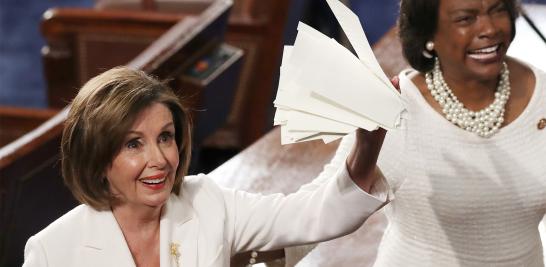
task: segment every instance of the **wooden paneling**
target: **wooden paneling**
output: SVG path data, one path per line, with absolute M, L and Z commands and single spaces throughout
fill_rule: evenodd
M 77 204 L 67 189 L 63 184 L 60 171 L 59 154 L 60 141 L 63 124 L 67 113 L 65 109 L 21 137 L 0 148 L 0 266 L 21 266 L 23 259 L 23 248 L 27 239 Z M 182 76 L 185 69 L 180 66 L 191 66 L 200 56 L 204 55 L 203 48 L 208 47 L 212 50 L 220 45 L 226 27 L 230 3 L 226 1 L 217 1 L 210 4 L 202 13 L 184 17 L 127 64 L 131 68 L 140 69 L 164 79 L 170 78 L 176 81 Z M 95 28 L 82 22 L 86 20 L 87 12 L 81 11 L 82 19 L 78 22 L 78 16 L 72 17 L 69 23 L 60 28 L 57 23 L 52 23 L 45 31 L 50 33 L 48 41 L 52 46 L 59 45 L 62 49 L 51 49 L 48 55 L 55 59 L 61 59 L 55 63 L 55 68 L 50 77 L 57 79 L 53 85 L 59 85 L 61 90 L 69 90 L 72 95 L 79 86 L 77 79 L 70 80 L 76 87 L 67 86 L 62 80 L 69 71 L 76 72 L 78 60 L 74 53 L 75 38 L 70 42 L 63 42 L 65 34 L 72 35 L 71 31 L 77 28 L 94 33 Z M 236 67 L 241 53 L 233 60 L 222 70 L 229 71 Z M 131 24 L 134 17 L 127 14 L 125 23 Z M 24 127 L 30 127 L 39 123 L 38 119 Z M 44 112 L 41 118 L 47 118 L 52 112 Z M 76 65 L 61 66 L 62 62 Z M 239 76 L 236 72 L 230 76 Z M 99 54 L 93 56 L 99 58 Z M 122 26 L 119 30 L 124 31 Z
M 49 107 L 62 108 L 75 96 L 77 89 L 90 78 L 105 70 L 118 65 L 125 65 L 155 40 L 181 19 L 192 19 L 196 14 L 166 14 L 137 11 L 99 11 L 87 9 L 63 8 L 49 9 L 45 14 L 41 28 L 47 44 L 42 50 L 48 93 Z
M 226 38 L 227 42 L 242 48 L 245 52 L 246 56 L 234 104 L 234 108 L 231 113 L 226 128 L 236 135 L 239 143 L 234 145 L 241 147 L 245 147 L 252 143 L 265 134 L 271 127 L 269 120 L 269 114 L 272 109 L 272 102 L 274 91 L 274 83 L 278 73 L 283 44 L 284 27 L 286 23 L 288 11 L 291 1 L 285 0 L 270 0 L 266 1 L 240 1 L 247 4 L 245 11 L 238 16 L 231 16 Z

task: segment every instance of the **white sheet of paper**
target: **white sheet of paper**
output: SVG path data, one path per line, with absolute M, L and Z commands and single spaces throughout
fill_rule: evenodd
M 366 36 L 358 16 L 338 0 L 327 0 L 327 2 L 334 15 L 340 24 L 342 29 L 346 35 L 348 39 L 361 61 L 372 70 L 373 73 L 379 78 L 392 90 L 397 93 L 397 90 L 392 86 L 388 77 L 384 73 L 376 59 L 372 49 Z
M 324 40 L 328 40 L 332 39 L 330 38 L 319 31 L 304 23 L 300 21 L 297 26 L 297 30 L 299 35 L 302 32 L 304 32 L 311 35 L 315 38 Z
M 303 112 L 293 110 L 287 112 L 287 122 L 286 126 L 289 131 L 317 132 L 324 132 L 333 131 L 339 133 L 347 133 L 353 131 L 358 127 L 351 125 L 347 124 L 337 121 L 318 116 Z
M 319 116 L 327 117 L 331 119 L 371 131 L 377 129 L 377 124 L 369 119 L 360 116 L 354 113 L 346 111 L 331 105 L 324 105 L 324 103 L 314 98 L 304 98 L 296 93 L 288 92 L 279 92 L 275 101 L 276 106 L 280 106 L 315 114 Z M 336 132 L 335 128 L 329 131 Z
M 302 84 L 306 87 L 296 89 L 309 90 L 336 104 L 347 107 L 347 109 L 366 117 L 380 125 L 389 129 L 394 128 L 397 122 L 399 111 L 395 108 L 401 105 L 399 97 L 393 97 L 392 92 L 357 59 L 352 53 L 342 46 L 332 41 L 327 42 L 316 38 L 306 32 L 299 32 L 294 47 L 293 52 L 287 64 L 300 67 L 300 71 L 293 74 L 291 83 Z M 324 98 L 319 100 L 324 102 Z
M 285 125 L 287 121 L 287 117 L 288 115 L 289 109 L 281 108 L 277 107 L 275 112 L 274 119 L 274 126 L 283 124 Z
M 289 59 L 292 52 L 293 46 L 291 46 L 287 45 L 283 47 L 283 53 L 282 57 L 281 66 L 283 65 L 283 62 L 288 62 L 288 58 Z
M 312 136 L 305 138 L 299 139 L 295 142 L 304 142 L 314 140 L 321 140 L 326 144 L 327 144 L 334 141 L 339 139 L 346 135 L 347 134 L 340 134 L 322 133 L 318 133 L 314 136 Z
M 287 132 L 281 126 L 281 144 L 283 145 L 309 141 L 316 140 L 322 140 L 325 144 L 332 142 L 341 138 L 348 133 L 339 134 L 333 133 L 314 133 L 307 135 L 309 133 L 305 132 L 306 136 L 301 135 L 301 133 Z
M 300 132 L 288 131 L 288 134 L 292 139 L 297 140 L 308 138 L 312 137 L 313 136 L 318 135 L 321 133 L 319 132 L 310 132 L 308 131 L 304 132 Z
M 291 73 L 295 70 L 292 70 L 288 62 L 293 50 L 293 46 L 284 46 L 280 70 L 279 81 L 278 86 L 278 90 L 283 90 L 283 89 L 287 83 L 291 80 Z
M 347 134 L 323 134 L 322 137 L 323 142 L 326 144 L 330 143 L 339 139 L 345 136 Z
M 301 142 L 298 140 L 308 140 L 308 138 L 319 136 L 315 139 L 320 139 L 320 133 L 316 132 L 289 132 L 287 128 L 282 126 L 281 127 L 281 143 L 282 145 L 295 143 L 297 142 Z
M 398 128 L 401 121 L 400 117 L 404 110 L 404 104 L 400 96 L 380 67 L 368 42 L 364 31 L 357 16 L 338 0 L 326 0 L 342 27 L 357 54 L 358 58 L 336 41 L 303 23 L 298 23 L 298 33 L 294 46 L 285 46 L 281 63 L 279 85 L 276 98 L 274 102 L 276 109 L 274 124 L 281 126 L 281 144 L 287 144 L 319 139 L 327 143 L 334 141 L 359 128 L 374 130 L 379 126 L 388 129 Z
M 346 49 L 331 39 L 303 23 L 298 24 L 299 34 L 293 47 L 285 46 L 281 68 L 281 77 L 275 105 L 278 107 L 290 108 L 295 109 L 325 117 L 331 116 L 331 119 L 369 130 L 375 130 L 378 124 L 365 117 L 360 116 L 354 112 L 348 110 L 341 107 L 336 107 L 336 103 L 330 101 L 331 107 L 324 108 L 323 101 L 311 98 L 310 88 L 300 88 L 293 79 L 303 72 L 301 67 L 297 69 L 295 66 L 300 65 L 302 61 L 307 62 L 309 58 L 319 58 L 323 55 L 321 50 L 327 50 L 336 49 L 342 53 L 353 59 L 356 66 L 361 67 L 361 63 Z M 310 54 L 306 52 L 313 47 L 318 47 L 315 54 Z M 306 68 L 307 72 L 313 72 L 313 65 Z M 347 129 L 340 129 L 339 132 L 345 132 Z M 297 54 L 293 58 L 290 54 Z M 329 129 L 333 132 L 337 129 Z

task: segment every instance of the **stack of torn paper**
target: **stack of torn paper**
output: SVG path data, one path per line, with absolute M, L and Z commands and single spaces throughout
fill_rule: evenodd
M 281 125 L 281 143 L 285 144 L 320 139 L 327 143 L 337 139 L 359 128 L 374 130 L 380 127 L 389 130 L 398 128 L 401 123 L 401 115 L 405 107 L 400 95 L 383 72 L 374 56 L 357 16 L 349 9 L 337 0 L 326 0 L 358 56 L 354 56 L 349 50 L 320 32 L 303 23 L 299 22 L 297 38 L 293 46 L 285 46 L 280 71 L 280 77 L 277 95 L 274 104 L 277 109 L 274 121 L 274 125 Z

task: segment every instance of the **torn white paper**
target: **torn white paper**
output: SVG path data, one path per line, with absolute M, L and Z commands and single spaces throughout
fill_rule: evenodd
M 335 41 L 309 26 L 299 22 L 298 33 L 293 46 L 285 46 L 283 53 L 278 90 L 274 104 L 277 109 L 273 124 L 281 126 L 282 144 L 321 139 L 325 142 L 331 142 L 359 128 L 374 130 L 380 127 L 390 130 L 398 128 L 401 123 L 401 114 L 405 109 L 404 104 L 398 92 L 381 69 L 368 42 L 357 16 L 337 0 L 326 0 L 359 57 L 354 56 L 350 51 Z

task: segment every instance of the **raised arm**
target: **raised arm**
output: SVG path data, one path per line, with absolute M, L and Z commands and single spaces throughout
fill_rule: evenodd
M 371 192 L 373 187 L 382 176 L 381 173 L 377 167 L 377 160 L 386 134 L 386 130 L 379 128 L 380 129 L 370 132 L 359 128 L 356 132 L 355 142 L 346 162 L 348 172 L 355 183 L 361 188 L 367 192 Z M 393 77 L 391 81 L 395 87 L 399 90 L 399 82 L 398 77 Z
M 232 253 L 250 250 L 269 250 L 288 246 L 292 246 L 327 240 L 347 234 L 355 230 L 374 212 L 386 203 L 386 196 L 372 196 L 371 193 L 387 190 L 376 188 L 384 179 L 376 166 L 378 157 L 386 132 L 381 129 L 372 132 L 361 130 L 357 131 L 348 156 L 346 151 L 350 141 L 344 140 L 340 149 L 331 163 L 326 166 L 322 174 L 310 184 L 302 187 L 298 192 L 285 196 L 281 194 L 266 196 L 261 196 L 238 191 L 227 190 L 224 195 L 228 214 L 228 221 L 231 229 Z M 393 83 L 398 88 L 397 79 Z
M 365 192 L 355 184 L 343 166 L 335 175 L 312 190 L 302 190 L 286 196 L 279 194 L 264 196 L 234 190 L 224 189 L 224 196 L 227 215 L 227 226 L 232 254 L 244 251 L 253 250 L 267 250 L 328 240 L 350 233 L 356 229 L 372 214 L 384 204 L 385 200 L 380 199 Z

